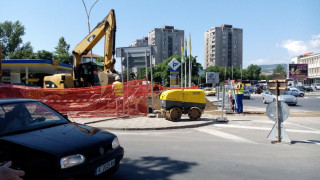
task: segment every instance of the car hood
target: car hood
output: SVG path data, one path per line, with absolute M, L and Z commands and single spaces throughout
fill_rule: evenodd
M 95 147 L 102 144 L 111 143 L 115 135 L 99 129 L 87 126 L 74 123 L 70 123 L 39 130 L 1 137 L 1 139 L 25 146 L 35 149 L 47 152 L 54 154 L 58 156 L 62 156 L 67 154 L 71 154 L 77 151 L 82 150 L 86 148 Z

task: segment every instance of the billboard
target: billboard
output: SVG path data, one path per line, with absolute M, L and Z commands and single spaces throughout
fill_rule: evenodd
M 308 64 L 289 64 L 289 78 L 293 79 L 306 78 L 308 77 Z
M 210 83 L 215 84 L 219 83 L 219 73 L 217 72 L 207 72 L 206 75 L 206 83 Z

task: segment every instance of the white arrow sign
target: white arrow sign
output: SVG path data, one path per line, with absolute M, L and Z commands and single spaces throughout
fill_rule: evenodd
M 177 59 L 173 58 L 169 63 L 168 65 L 174 70 L 176 70 L 180 65 L 180 63 Z

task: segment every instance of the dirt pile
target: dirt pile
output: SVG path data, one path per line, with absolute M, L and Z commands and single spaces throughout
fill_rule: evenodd
M 161 108 L 161 103 L 160 98 L 161 92 L 157 93 L 155 93 L 154 92 L 153 97 L 154 107 L 153 105 L 154 110 L 160 110 Z M 151 109 L 152 107 L 152 100 L 151 95 L 148 100 L 148 105 Z
M 210 111 L 219 109 L 216 107 L 218 106 L 216 106 L 206 98 L 206 104 L 205 111 Z

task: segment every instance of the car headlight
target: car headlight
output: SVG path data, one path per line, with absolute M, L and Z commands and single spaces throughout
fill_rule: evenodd
M 78 154 L 74 155 L 68 156 L 61 158 L 60 162 L 61 168 L 62 169 L 68 168 L 73 166 L 78 165 L 84 162 L 85 161 L 85 157 L 84 156 L 80 154 Z
M 115 149 L 120 146 L 120 145 L 119 141 L 117 137 L 115 137 L 112 142 L 112 148 Z

